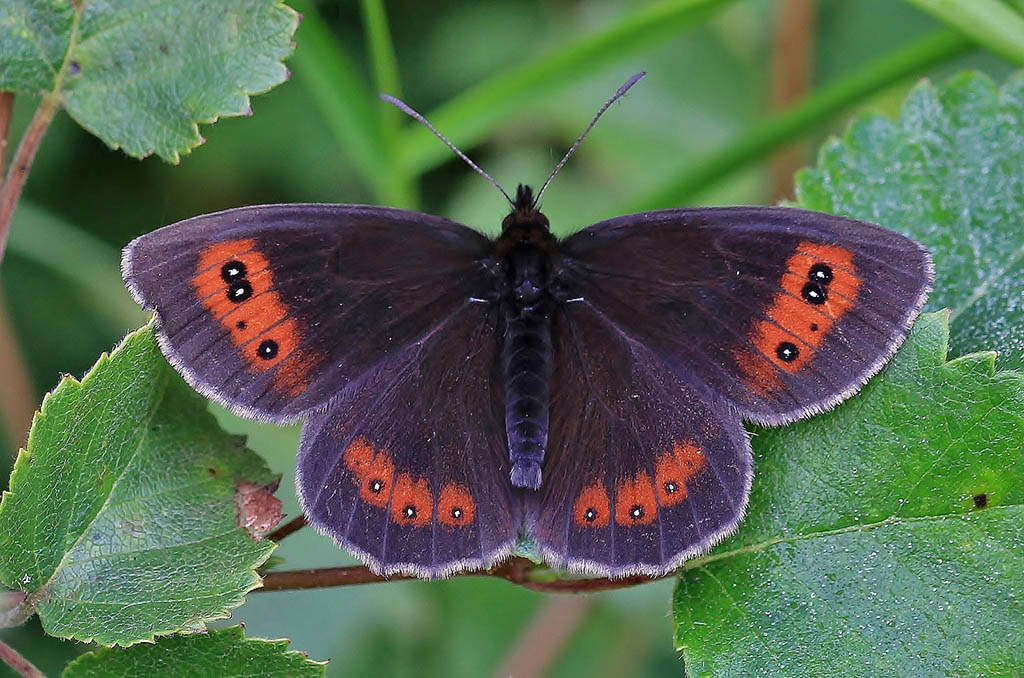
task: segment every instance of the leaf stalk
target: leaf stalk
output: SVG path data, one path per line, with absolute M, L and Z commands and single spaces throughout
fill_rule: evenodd
M 58 95 L 51 92 L 44 96 L 21 140 L 0 192 L 0 263 L 2 263 L 9 234 L 10 224 L 16 205 L 43 137 L 61 105 Z

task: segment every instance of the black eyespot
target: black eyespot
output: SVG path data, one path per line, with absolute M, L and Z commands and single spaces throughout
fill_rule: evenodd
M 776 353 L 779 359 L 785 362 L 793 362 L 799 355 L 799 350 L 792 342 L 782 342 L 777 346 Z
M 410 519 L 410 520 L 415 518 L 417 514 L 416 508 L 412 505 L 407 505 L 403 510 L 403 515 L 406 519 Z
M 252 288 L 249 282 L 244 279 L 240 279 L 231 284 L 227 292 L 227 298 L 234 303 L 239 303 L 247 299 L 252 296 Z
M 383 482 L 378 479 L 374 479 L 370 484 L 369 488 L 374 494 L 378 494 L 382 491 L 383 487 Z
M 229 282 L 244 278 L 247 272 L 247 268 L 243 262 L 235 260 L 233 260 L 224 264 L 221 269 L 221 276 L 224 281 Z
M 240 330 L 244 330 L 247 326 L 245 322 L 240 320 L 236 322 L 236 328 Z
M 641 519 L 644 515 L 644 508 L 640 505 L 634 505 L 630 510 L 630 516 L 635 520 Z
M 463 516 L 463 509 L 456 507 L 451 510 L 451 517 L 457 520 Z
M 588 522 L 593 522 L 597 517 L 597 511 L 593 508 L 588 508 L 584 514 L 584 519 Z
M 824 304 L 827 299 L 827 291 L 825 287 L 815 282 L 808 282 L 803 287 L 801 293 L 802 297 L 809 303 L 816 305 Z
M 278 354 L 279 347 L 275 341 L 269 339 L 262 341 L 257 350 L 259 357 L 265 360 L 269 360 L 275 358 Z
M 665 483 L 664 486 L 666 493 L 673 494 L 678 491 L 678 485 L 674 482 L 670 481 Z
M 825 264 L 819 263 L 814 265 L 809 269 L 808 277 L 811 281 L 823 284 L 827 284 L 833 280 L 834 276 L 832 268 Z
M 973 496 L 973 501 L 975 508 L 983 508 L 987 507 L 988 502 L 988 498 L 986 493 L 980 493 Z
M 810 329 L 812 332 L 816 332 L 820 329 L 817 323 L 811 323 L 810 325 Z

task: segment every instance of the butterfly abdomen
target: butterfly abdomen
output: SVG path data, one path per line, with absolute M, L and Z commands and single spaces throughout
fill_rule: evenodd
M 547 444 L 550 402 L 550 380 L 552 357 L 550 299 L 546 290 L 545 254 L 535 247 L 525 245 L 513 249 L 506 257 L 507 285 L 502 301 L 505 330 L 502 352 L 502 363 L 505 386 L 506 428 L 510 458 L 512 464 L 511 481 L 514 487 L 537 489 L 541 486 L 541 466 Z

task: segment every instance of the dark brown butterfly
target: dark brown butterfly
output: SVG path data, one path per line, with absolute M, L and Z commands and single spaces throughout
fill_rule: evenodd
M 298 487 L 309 522 L 380 572 L 437 576 L 490 565 L 510 554 L 520 534 L 529 537 L 553 565 L 614 576 L 665 573 L 733 533 L 745 510 L 752 478 L 750 442 L 741 420 L 776 426 L 832 407 L 855 392 L 893 355 L 924 301 L 932 277 L 929 255 L 915 242 L 877 226 L 831 215 L 776 207 L 674 209 L 630 215 L 592 225 L 560 241 L 553 236 L 530 188 L 520 186 L 497 240 L 440 217 L 383 207 L 307 204 L 248 207 L 188 219 L 136 239 L 124 250 L 124 277 L 139 303 L 156 311 L 161 345 L 169 360 L 197 390 L 245 416 L 276 422 L 306 419 L 299 450 Z M 637 79 L 637 75 L 609 100 L 591 123 Z

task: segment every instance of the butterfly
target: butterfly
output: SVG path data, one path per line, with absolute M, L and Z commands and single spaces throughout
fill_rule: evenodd
M 247 417 L 279 423 L 305 419 L 298 451 L 297 486 L 307 521 L 379 572 L 434 577 L 491 566 L 512 553 L 521 534 L 554 566 L 609 576 L 664 575 L 734 532 L 745 511 L 752 482 L 752 451 L 743 420 L 773 427 L 829 409 L 856 392 L 894 354 L 924 302 L 933 277 L 930 256 L 918 243 L 876 225 L 783 206 L 669 209 L 612 218 L 558 240 L 530 188 L 520 185 L 496 239 L 439 216 L 365 205 L 291 204 L 244 207 L 192 218 L 139 237 L 123 250 L 123 277 L 139 304 L 155 310 L 159 344 L 171 363 L 198 392 Z M 549 177 L 545 187 L 607 107 L 643 74 L 636 75 L 608 101 Z

